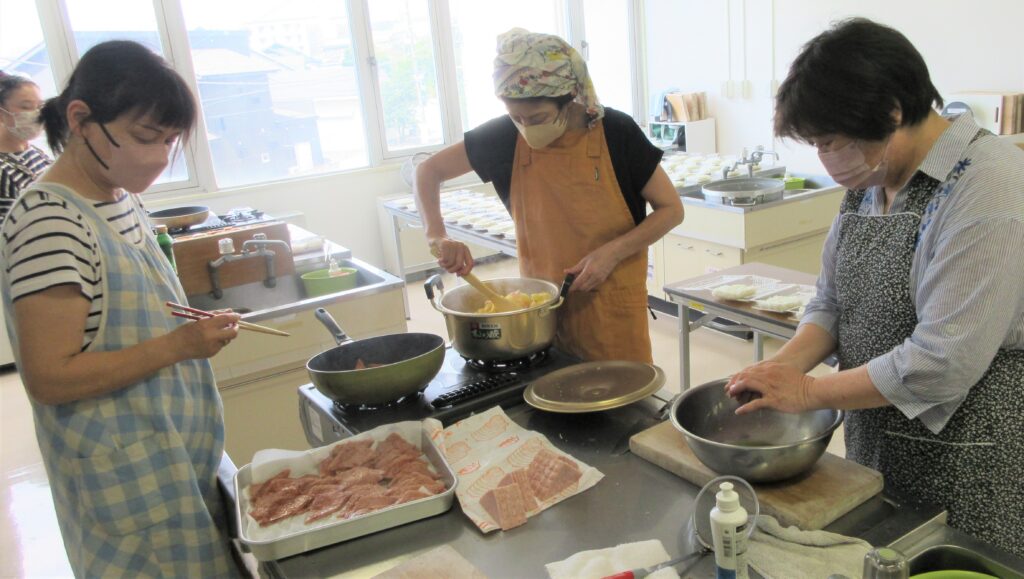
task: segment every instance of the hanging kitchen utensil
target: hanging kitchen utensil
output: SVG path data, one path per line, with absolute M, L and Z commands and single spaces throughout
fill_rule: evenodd
M 628 361 L 598 361 L 574 365 L 548 374 L 531 383 L 524 392 L 525 401 L 536 408 L 547 411 L 565 413 L 578 413 L 600 411 L 621 407 L 643 399 L 658 391 L 665 384 L 665 374 L 658 366 Z
M 370 405 L 387 403 L 424 390 L 440 369 L 444 359 L 444 339 L 437 335 L 422 333 L 394 334 L 359 340 L 350 339 L 324 308 L 317 308 L 315 315 L 332 333 L 338 346 L 312 357 L 306 365 L 310 378 L 317 389 L 330 399 L 345 405 Z

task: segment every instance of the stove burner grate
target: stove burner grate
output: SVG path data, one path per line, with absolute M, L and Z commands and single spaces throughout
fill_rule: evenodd
M 467 358 L 463 356 L 469 366 L 477 370 L 499 373 L 519 371 L 538 366 L 545 362 L 549 356 L 550 347 L 525 357 L 503 361 L 487 361 Z
M 354 413 L 393 408 L 407 404 L 419 399 L 421 393 L 417 392 L 402 397 L 398 399 L 378 404 L 345 404 L 338 401 L 333 401 L 333 406 L 342 413 Z

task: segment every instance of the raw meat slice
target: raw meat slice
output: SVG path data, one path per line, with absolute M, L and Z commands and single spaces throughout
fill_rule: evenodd
M 395 504 L 400 504 L 428 497 L 433 495 L 417 490 L 389 489 L 388 496 L 395 498 Z
M 322 461 L 319 468 L 321 475 L 330 475 L 345 470 L 373 463 L 378 457 L 377 453 L 372 447 L 372 441 L 360 441 L 351 443 L 338 445 L 333 448 L 330 457 Z
M 276 522 L 296 515 L 304 512 L 312 500 L 313 497 L 309 495 L 286 496 L 269 505 L 266 510 L 261 513 L 262 517 L 257 517 L 255 513 L 253 517 L 264 527 Z
M 366 484 L 374 484 L 378 483 L 385 477 L 385 473 L 381 470 L 368 468 L 360 466 L 349 470 L 338 473 L 332 477 L 340 484 L 351 486 Z
M 326 517 L 342 509 L 351 498 L 351 494 L 339 487 L 337 490 L 323 492 L 315 497 L 308 508 L 309 516 L 304 520 L 307 524 Z
M 525 524 L 527 520 L 525 508 L 522 501 L 522 494 L 516 485 L 506 485 L 491 490 L 485 493 L 481 499 L 480 504 L 491 516 L 494 521 L 505 531 Z
M 539 452 L 527 468 L 529 482 L 535 496 L 541 501 L 545 501 L 555 496 L 577 482 L 582 476 L 582 472 L 575 463 L 548 450 L 544 449 Z
M 252 500 L 256 500 L 264 491 L 266 485 L 272 481 L 284 478 L 288 478 L 290 475 L 290 469 L 283 469 L 281 472 L 262 483 L 255 483 L 250 486 L 249 494 Z
M 529 513 L 536 510 L 539 506 L 529 481 L 528 472 L 524 469 L 518 469 L 508 474 L 499 484 L 499 486 L 515 485 L 521 492 L 525 510 Z

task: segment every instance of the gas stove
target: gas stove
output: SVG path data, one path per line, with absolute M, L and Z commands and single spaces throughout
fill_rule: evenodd
M 229 227 L 235 227 L 273 221 L 274 219 L 259 210 L 248 207 L 230 209 L 226 214 L 218 215 L 211 213 L 207 219 L 202 223 L 185 228 L 176 228 L 169 231 L 172 236 L 180 236 L 212 231 Z
M 534 380 L 553 371 L 578 363 L 577 359 L 553 348 L 525 359 L 494 365 L 465 359 L 449 347 L 441 369 L 424 391 L 385 405 L 370 407 L 340 406 L 322 394 L 311 383 L 299 387 L 300 418 L 308 441 L 314 447 L 326 445 L 388 423 L 429 418 L 439 419 L 446 426 L 470 415 L 497 405 L 509 407 L 523 402 L 523 391 Z

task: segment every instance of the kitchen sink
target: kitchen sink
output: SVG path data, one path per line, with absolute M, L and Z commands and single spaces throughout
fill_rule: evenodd
M 210 293 L 194 294 L 186 298 L 192 307 L 205 310 L 230 309 L 242 314 L 245 321 L 259 321 L 346 300 L 352 299 L 402 286 L 402 281 L 398 278 L 356 259 L 339 260 L 339 266 L 354 268 L 357 276 L 356 287 L 344 291 L 308 298 L 301 279 L 302 270 L 290 275 L 276 277 L 275 287 L 266 287 L 262 281 L 225 288 L 222 297 L 216 298 Z
M 953 545 L 938 545 L 927 548 L 909 559 L 911 575 L 943 570 L 953 570 L 970 571 L 992 575 L 1001 578 L 1015 578 L 1024 577 L 1021 573 L 1015 571 L 979 553 L 967 548 Z

